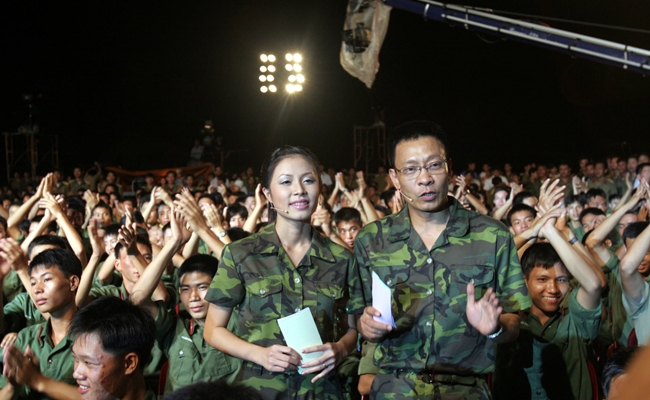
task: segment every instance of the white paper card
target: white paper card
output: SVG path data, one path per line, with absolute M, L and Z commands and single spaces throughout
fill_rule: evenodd
M 376 321 L 396 327 L 392 313 L 392 295 L 390 287 L 387 286 L 376 273 L 374 270 L 372 273 L 372 297 L 373 299 L 372 306 L 381 313 L 381 317 L 373 317 Z
M 306 348 L 323 344 L 323 343 L 317 328 L 313 317 L 309 308 L 305 308 L 294 314 L 277 320 L 282 333 L 288 346 L 292 348 L 302 356 L 302 364 L 316 359 L 321 356 L 324 352 L 302 353 L 302 350 Z M 299 372 L 302 370 L 299 367 Z

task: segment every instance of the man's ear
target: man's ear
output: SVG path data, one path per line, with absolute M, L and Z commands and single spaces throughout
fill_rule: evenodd
M 139 364 L 139 356 L 134 352 L 130 352 L 125 355 L 123 359 L 124 363 L 124 375 L 130 375 L 134 373 L 137 369 Z
M 79 286 L 80 282 L 80 278 L 79 277 L 75 275 L 71 275 L 69 279 L 70 286 L 70 290 L 73 292 L 77 290 Z
M 390 168 L 388 172 L 391 179 L 395 188 L 399 190 L 401 187 L 401 186 L 398 179 L 396 170 L 392 168 Z
M 119 258 L 115 258 L 114 264 L 114 268 L 121 273 L 122 273 L 122 269 L 120 260 Z
M 513 228 L 511 227 L 509 227 L 509 229 L 512 235 L 516 235 L 516 234 Z

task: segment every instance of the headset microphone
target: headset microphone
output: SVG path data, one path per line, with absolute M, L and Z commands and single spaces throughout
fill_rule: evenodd
M 288 214 L 289 214 L 289 211 L 288 210 L 284 210 L 278 209 L 274 206 L 272 205 L 269 207 L 274 210 Z
M 400 190 L 399 189 L 400 194 L 409 201 L 412 202 L 413 200 L 413 199 L 407 196 Z

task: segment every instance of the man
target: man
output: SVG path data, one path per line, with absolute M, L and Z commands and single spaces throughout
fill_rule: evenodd
M 346 207 L 337 211 L 334 215 L 334 224 L 336 228 L 337 235 L 343 240 L 349 249 L 353 250 L 356 237 L 362 226 L 361 215 L 357 209 Z
M 71 250 L 51 249 L 42 252 L 32 260 L 28 268 L 34 300 L 41 314 L 49 313 L 49 319 L 20 331 L 14 344 L 4 349 L 4 363 L 0 394 L 1 399 L 17 398 L 21 399 L 70 398 L 76 394 L 77 388 L 73 386 L 72 336 L 68 329 L 71 320 L 76 311 L 75 296 L 82 272 L 81 263 Z
M 73 346 L 74 362 L 74 377 L 78 385 L 78 392 L 83 400 L 124 399 L 135 400 L 153 400 L 157 398 L 155 393 L 147 388 L 144 377 L 144 366 L 150 358 L 155 339 L 155 325 L 152 317 L 143 309 L 113 296 L 105 296 L 93 302 L 78 312 L 70 323 L 70 332 L 75 338 Z
M 426 122 L 411 122 L 397 128 L 388 147 L 391 179 L 406 205 L 400 212 L 365 226 L 356 238 L 355 254 L 358 261 L 360 278 L 352 284 L 349 312 L 358 315 L 358 326 L 364 338 L 377 343 L 374 362 L 381 369 L 371 384 L 371 399 L 453 398 L 488 399 L 489 391 L 485 378 L 494 368 L 494 344 L 515 340 L 519 329 L 519 316 L 513 313 L 528 308 L 530 304 L 511 235 L 500 222 L 464 209 L 456 200 L 448 196 L 449 157 L 441 128 L 435 124 Z M 395 327 L 376 321 L 381 314 L 372 305 L 371 275 L 374 271 L 393 293 L 392 310 Z
M 591 400 L 593 396 L 588 361 L 591 350 L 589 343 L 597 336 L 602 314 L 600 297 L 601 282 L 597 274 L 574 247 L 578 239 L 570 232 L 567 238 L 555 228 L 555 219 L 551 218 L 545 222 L 540 231 L 540 235 L 546 238 L 549 243 L 535 243 L 524 253 L 521 262 L 528 290 L 533 304 L 531 308 L 522 313 L 521 330 L 519 337 L 515 342 L 498 346 L 492 389 L 495 399 L 570 399 Z M 573 276 L 581 286 L 570 292 L 570 280 Z
M 608 170 L 604 161 L 597 161 L 594 165 L 594 174 L 593 178 L 589 180 L 588 187 L 590 189 L 601 189 L 605 194 L 604 198 L 606 200 L 611 196 L 618 193 L 615 183 L 607 175 Z
M 650 295 L 650 287 L 648 283 L 648 276 L 650 276 L 650 230 L 648 222 L 636 222 L 626 228 L 624 235 L 628 251 L 621 261 L 620 268 L 621 285 L 623 289 L 623 303 L 625 310 L 633 322 L 639 345 L 647 345 L 650 340 L 650 311 L 648 299 Z

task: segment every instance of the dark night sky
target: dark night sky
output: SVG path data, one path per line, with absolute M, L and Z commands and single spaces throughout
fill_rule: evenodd
M 216 2 L 161 1 L 65 3 L 23 1 L 0 5 L 0 131 L 14 131 L 27 117 L 21 93 L 40 93 L 37 118 L 42 133 L 59 135 L 63 168 L 69 168 L 78 163 L 87 166 L 95 160 L 132 169 L 162 168 L 184 165 L 204 120 L 212 119 L 235 152 L 230 161 L 240 166 L 255 165 L 277 144 L 297 144 L 312 148 L 325 164 L 339 168 L 352 165 L 352 125 L 372 123 L 371 94 L 361 82 L 344 73 L 339 64 L 340 37 L 347 1 L 295 0 Z M 514 42 L 485 41 L 475 33 L 424 20 L 419 16 L 395 8 L 380 57 L 381 67 L 375 83 L 376 96 L 385 107 L 389 127 L 411 119 L 431 119 L 439 122 L 449 132 L 456 169 L 461 169 L 471 159 L 499 164 L 509 160 L 520 166 L 526 161 L 555 162 L 565 158 L 573 162 L 584 152 L 599 158 L 626 141 L 625 151 L 647 150 L 650 97 L 650 82 L 643 76 Z M 529 2 L 473 0 L 472 5 L 533 14 L 649 29 L 647 17 L 650 6 L 627 0 L 620 3 L 577 1 L 559 6 L 543 0 Z M 277 55 L 297 51 L 304 55 L 307 84 L 298 97 L 261 95 L 257 79 L 260 53 L 272 51 Z M 650 35 L 551 23 L 551 26 L 650 49 Z

